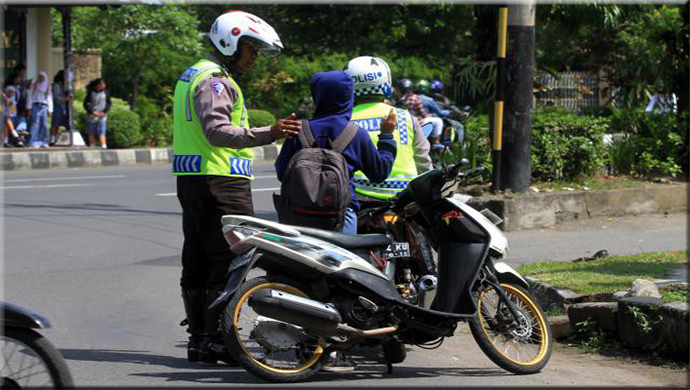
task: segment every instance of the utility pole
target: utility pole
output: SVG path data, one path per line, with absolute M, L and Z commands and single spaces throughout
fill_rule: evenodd
M 502 138 L 505 93 L 507 81 L 506 62 L 507 28 L 508 8 L 505 4 L 499 7 L 498 20 L 498 36 L 497 55 L 496 59 L 497 63 L 496 90 L 494 100 L 494 117 L 492 123 L 492 151 L 491 155 L 492 161 L 492 170 L 491 191 L 495 192 L 500 189 L 501 175 Z
M 71 6 L 68 5 L 61 8 L 62 14 L 62 21 L 64 45 L 63 55 L 64 67 L 64 75 L 63 90 L 68 92 L 71 95 L 66 107 L 68 122 L 69 142 L 69 147 L 74 144 L 73 134 L 74 128 L 74 120 L 73 99 L 74 95 L 73 90 L 72 50 L 71 45 Z
M 500 190 L 510 189 L 516 192 L 524 191 L 529 188 L 531 181 L 531 113 L 533 94 L 533 80 L 535 69 L 534 59 L 535 41 L 535 0 L 526 0 L 522 2 L 510 5 L 508 9 L 508 52 L 506 57 L 507 77 L 507 89 L 505 107 L 505 130 L 503 134 L 503 143 L 501 167 Z

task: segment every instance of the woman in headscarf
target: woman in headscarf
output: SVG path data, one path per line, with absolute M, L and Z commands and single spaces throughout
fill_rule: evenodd
M 339 71 L 317 72 L 310 81 L 311 92 L 315 106 L 315 111 L 309 122 L 309 126 L 317 144 L 321 148 L 327 148 L 331 141 L 338 137 L 350 120 L 352 114 L 354 99 L 354 85 L 352 80 L 345 72 Z M 355 199 L 354 181 L 353 176 L 354 172 L 360 170 L 364 172 L 369 179 L 377 183 L 384 181 L 390 173 L 397 153 L 397 146 L 392 133 L 395 128 L 395 119 L 388 118 L 382 122 L 382 128 L 386 128 L 379 137 L 377 146 L 374 144 L 366 130 L 358 128 L 356 136 L 344 150 L 342 154 L 348 165 L 350 189 L 350 200 L 345 218 L 345 222 L 342 232 L 346 234 L 357 234 L 357 217 L 356 212 L 359 208 L 359 204 Z M 292 157 L 302 148 L 298 137 L 294 137 L 285 141 L 275 164 L 278 179 L 282 182 L 288 165 Z
M 27 92 L 27 109 L 31 109 L 31 121 L 30 130 L 31 138 L 29 144 L 30 147 L 48 147 L 48 115 L 51 115 L 53 110 L 52 91 L 46 72 L 41 71 L 37 79 L 32 82 Z

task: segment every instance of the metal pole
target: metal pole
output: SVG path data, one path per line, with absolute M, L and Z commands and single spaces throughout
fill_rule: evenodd
M 503 130 L 503 112 L 505 95 L 506 75 L 506 65 L 505 63 L 506 55 L 508 7 L 504 5 L 499 8 L 498 23 L 497 71 L 497 79 L 494 106 L 494 111 L 492 153 L 492 176 L 491 191 L 495 192 L 500 189 L 501 173 L 501 158 Z
M 73 146 L 74 117 L 73 102 L 73 83 L 72 60 L 71 37 L 71 6 L 65 6 L 61 8 L 62 14 L 63 40 L 64 78 L 64 90 L 69 93 L 70 98 L 67 103 L 68 130 L 69 134 L 69 146 Z

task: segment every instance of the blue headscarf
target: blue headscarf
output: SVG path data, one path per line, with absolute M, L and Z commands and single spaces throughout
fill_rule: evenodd
M 309 123 L 312 130 L 316 138 L 323 137 L 327 137 L 334 139 L 339 135 L 351 118 L 354 101 L 354 85 L 352 80 L 345 72 L 339 71 L 317 72 L 311 79 L 310 84 L 312 96 L 315 104 L 315 111 Z

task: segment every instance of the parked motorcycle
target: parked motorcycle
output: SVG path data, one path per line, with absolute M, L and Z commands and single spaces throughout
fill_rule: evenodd
M 46 318 L 36 313 L 7 302 L 0 302 L 3 314 L 1 321 L 3 330 L 0 339 L 2 343 L 1 348 L 3 357 L 2 364 L 2 378 L 1 389 L 14 389 L 44 387 L 61 388 L 74 388 L 71 375 L 64 359 L 57 349 L 43 336 L 33 329 L 51 328 L 50 323 Z
M 253 375 L 271 382 L 295 382 L 304 380 L 315 374 L 332 351 L 345 351 L 357 346 L 381 346 L 389 369 L 406 358 L 405 344 L 430 349 L 439 347 L 445 338 L 452 336 L 459 322 L 468 322 L 472 335 L 482 350 L 495 364 L 512 373 L 527 374 L 539 372 L 548 362 L 552 350 L 551 332 L 544 313 L 529 292 L 527 282 L 501 259 L 507 254 L 508 243 L 504 234 L 483 214 L 464 203 L 465 198 L 451 193 L 461 176 L 461 163 L 446 168 L 429 171 L 414 179 L 404 191 L 390 201 L 389 209 L 398 215 L 410 216 L 427 233 L 434 247 L 438 248 L 437 280 L 415 278 L 411 270 L 401 279 L 397 279 L 396 265 L 411 261 L 409 243 L 395 242 L 385 234 L 347 235 L 315 229 L 285 225 L 252 217 L 229 215 L 223 217 L 223 232 L 232 250 L 239 255 L 231 266 L 226 290 L 211 306 L 224 305 L 225 311 L 221 321 L 226 345 L 237 362 Z M 266 276 L 247 277 L 256 267 L 266 271 Z M 369 259 L 384 267 L 376 267 Z

